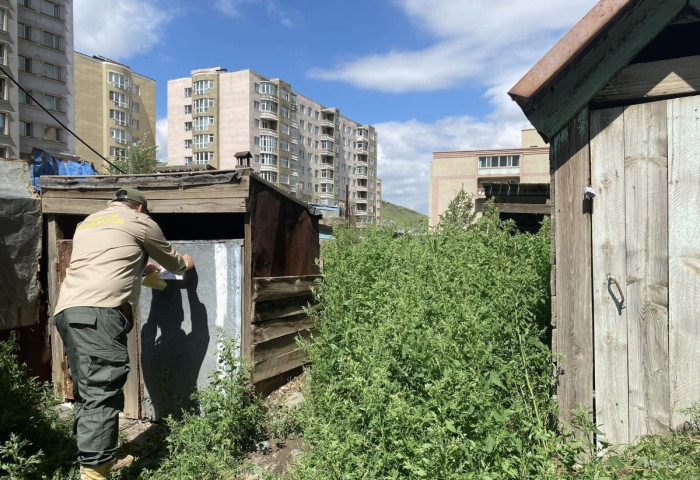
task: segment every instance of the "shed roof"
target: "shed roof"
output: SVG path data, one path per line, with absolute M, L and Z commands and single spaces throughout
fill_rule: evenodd
M 582 108 L 587 104 L 615 73 L 625 66 L 677 16 L 687 8 L 700 12 L 700 0 L 600 0 L 587 15 L 574 26 L 509 92 L 541 135 L 548 140 L 555 134 Z

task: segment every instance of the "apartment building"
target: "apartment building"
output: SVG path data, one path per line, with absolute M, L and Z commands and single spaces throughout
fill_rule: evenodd
M 71 155 L 75 153 L 75 140 L 60 123 L 72 130 L 74 124 L 73 83 L 73 0 L 1 0 L 0 5 L 0 65 L 5 72 L 0 72 L 0 158 L 28 158 L 34 146 L 52 154 Z M 15 78 L 28 94 L 17 87 L 8 77 Z M 58 121 L 39 107 L 39 103 L 49 110 Z
M 191 71 L 192 76 L 168 81 L 168 165 L 209 164 L 219 169 L 232 169 L 239 165 L 234 153 L 248 151 L 252 154 L 250 166 L 266 180 L 306 202 L 329 206 L 344 206 L 347 196 L 350 210 L 358 222 L 372 223 L 378 221 L 380 200 L 378 193 L 377 162 L 377 135 L 373 126 L 359 123 L 341 115 L 338 108 L 328 108 L 316 101 L 293 90 L 290 84 L 280 79 L 269 79 L 251 70 L 228 71 L 219 67 Z
M 524 129 L 521 133 L 521 147 L 513 149 L 491 149 L 463 151 L 434 152 L 430 170 L 429 215 L 429 225 L 434 228 L 439 221 L 440 214 L 445 211 L 451 201 L 461 188 L 473 195 L 476 211 L 480 213 L 487 198 L 496 197 L 508 197 L 510 202 L 520 203 L 524 205 L 545 204 L 549 194 L 549 147 L 534 129 Z M 538 214 L 546 209 L 539 210 L 529 206 L 532 211 L 538 210 Z M 521 213 L 527 213 L 524 206 Z
M 155 124 L 156 120 L 155 91 L 155 80 L 133 72 L 128 66 L 101 56 L 89 56 L 75 51 L 74 56 L 75 84 L 75 130 L 80 137 L 103 156 L 109 158 L 123 158 L 128 154 L 127 145 L 143 140 L 147 145 L 155 145 Z M 92 161 L 99 170 L 107 172 L 109 168 L 87 147 L 79 141 L 75 150 L 82 159 Z

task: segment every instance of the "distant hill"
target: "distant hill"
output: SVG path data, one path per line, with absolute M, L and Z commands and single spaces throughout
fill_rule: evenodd
M 381 215 L 382 223 L 386 225 L 393 221 L 397 227 L 404 227 L 416 229 L 426 228 L 428 225 L 428 216 L 426 215 L 392 203 L 382 200 Z

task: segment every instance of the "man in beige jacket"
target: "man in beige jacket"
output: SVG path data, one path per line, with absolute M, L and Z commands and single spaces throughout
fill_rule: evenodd
M 54 313 L 54 322 L 65 345 L 68 362 L 68 372 L 73 383 L 75 430 L 81 468 L 81 480 L 107 479 L 115 459 L 118 435 L 118 416 L 124 405 L 123 388 L 130 368 L 127 347 L 127 333 L 131 327 L 131 307 L 138 299 L 142 276 L 147 268 L 151 270 L 157 267 L 148 263 L 149 257 L 173 273 L 181 273 L 194 267 L 193 259 L 188 255 L 179 255 L 167 241 L 158 225 L 148 215 L 147 202 L 143 194 L 134 188 L 121 188 L 116 192 L 114 200 L 104 209 L 87 217 L 76 229 L 71 258 Z

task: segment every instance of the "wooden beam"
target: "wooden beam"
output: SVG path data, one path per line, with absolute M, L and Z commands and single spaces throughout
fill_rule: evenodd
M 60 285 L 58 271 L 58 241 L 64 237 L 54 215 L 49 215 L 47 220 L 47 238 L 48 288 L 48 297 L 49 329 L 52 363 L 52 380 L 55 393 L 58 398 L 63 402 L 66 398 L 65 384 L 66 376 L 63 368 L 64 358 L 64 345 L 54 324 L 53 313 L 57 302 Z
M 233 198 L 248 198 L 248 180 L 247 182 L 204 185 L 193 185 L 181 186 L 169 185 L 167 189 L 160 185 L 153 187 L 139 187 L 139 191 L 144 194 L 149 203 L 155 200 L 168 200 L 177 199 L 187 201 L 202 199 Z M 94 187 L 89 188 L 53 189 L 45 187 L 42 191 L 42 198 L 87 199 L 110 200 L 114 198 L 114 193 L 121 187 L 115 186 L 106 186 L 99 189 Z
M 256 365 L 262 362 L 281 355 L 299 349 L 297 342 L 300 339 L 308 339 L 312 333 L 312 329 L 306 329 L 298 332 L 263 343 L 253 345 L 253 357 Z
M 501 213 L 515 213 L 538 214 L 551 215 L 552 209 L 550 205 L 542 204 L 531 204 L 509 203 L 496 203 L 495 206 Z
M 525 112 L 533 126 L 547 138 L 553 138 L 580 110 L 586 106 L 612 77 L 618 71 L 626 65 L 652 40 L 660 33 L 687 4 L 687 0 L 641 0 L 632 3 L 608 29 L 600 34 L 580 55 L 566 65 L 565 72 L 560 79 L 542 90 L 541 98 L 535 98 L 532 107 Z
M 258 302 L 273 300 L 295 296 L 301 296 L 308 295 L 311 289 L 316 283 L 318 275 L 308 275 L 304 276 L 268 277 L 258 277 L 254 279 L 253 297 L 253 301 Z
M 212 198 L 210 199 L 184 199 L 156 200 L 149 202 L 149 212 L 154 213 L 246 213 L 246 198 Z M 44 197 L 42 201 L 42 210 L 44 214 L 64 214 L 89 215 L 104 208 L 108 205 L 106 200 L 77 198 L 70 200 L 64 198 Z
M 618 102 L 636 100 L 645 100 L 662 97 L 686 95 L 700 92 L 700 56 L 694 56 L 629 65 L 618 72 L 598 93 L 590 103 L 597 105 L 603 105 Z
M 297 349 L 292 351 L 270 359 L 257 364 L 252 375 L 252 382 L 256 383 L 292 370 L 306 364 L 306 356 L 304 351 Z
M 554 305 L 556 320 L 556 350 L 559 357 L 559 381 L 557 391 L 561 421 L 570 422 L 572 410 L 581 404 L 589 412 L 593 407 L 593 364 L 591 258 L 591 226 L 590 201 L 584 198 L 584 189 L 590 180 L 590 162 L 588 142 L 588 109 L 584 108 L 552 140 L 551 161 L 555 179 L 554 218 L 553 238 L 555 243 L 556 273 L 556 301 Z
M 305 314 L 301 314 L 295 317 L 269 321 L 261 324 L 252 325 L 251 345 L 256 345 L 304 330 L 313 328 L 313 320 Z

